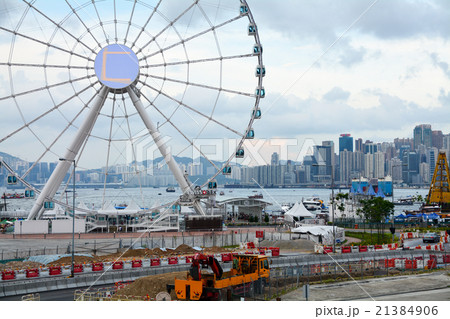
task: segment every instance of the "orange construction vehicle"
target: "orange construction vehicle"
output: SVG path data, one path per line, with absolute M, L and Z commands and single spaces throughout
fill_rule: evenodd
M 175 279 L 174 285 L 167 285 L 167 289 L 169 293 L 174 289 L 176 293 L 178 300 L 223 300 L 226 296 L 230 297 L 232 290 L 237 291 L 260 290 L 265 285 L 270 273 L 269 264 L 267 256 L 261 255 L 238 254 L 233 256 L 233 266 L 230 271 L 224 272 L 217 259 L 211 256 L 206 256 L 202 254 L 196 254 L 192 260 L 192 264 L 188 272 L 186 280 Z M 210 267 L 213 273 L 202 273 L 202 269 Z

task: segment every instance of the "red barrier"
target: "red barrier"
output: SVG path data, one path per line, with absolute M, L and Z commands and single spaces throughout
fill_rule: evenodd
M 261 255 L 265 255 L 265 250 L 260 248 L 257 250 L 259 250 L 259 254 Z
M 102 271 L 103 269 L 103 263 L 99 262 L 97 263 L 93 263 L 92 266 L 92 271 Z
M 443 263 L 450 263 L 450 255 L 443 255 Z
M 385 259 L 385 268 L 395 268 L 395 258 L 391 258 L 393 259 Z
M 375 244 L 374 249 L 377 250 L 383 249 L 383 246 L 381 245 L 376 245 Z
M 368 247 L 365 245 L 361 246 L 359 246 L 359 252 L 367 252 L 368 251 Z
M 142 260 L 133 260 L 132 263 L 132 268 L 138 268 L 142 267 Z
M 408 239 L 412 239 L 413 237 L 413 235 L 410 231 L 408 234 Z
M 412 260 L 406 259 L 405 262 L 405 269 L 417 269 L 417 260 Z
M 192 263 L 193 256 L 186 256 L 186 263 Z
M 222 262 L 230 262 L 234 259 L 233 258 L 231 253 L 225 253 L 221 255 L 222 257 Z
M 430 259 L 427 264 L 428 265 L 428 269 L 435 269 L 437 266 L 437 260 L 435 259 Z
M 352 249 L 351 250 L 351 246 L 343 246 L 342 249 L 342 253 L 351 253 Z
M 269 247 L 269 250 L 273 251 L 272 252 L 272 257 L 275 257 L 280 255 L 280 248 L 278 247 Z
M 61 266 L 52 266 L 50 267 L 49 268 L 49 275 L 61 275 L 62 273 L 62 271 Z
M 247 244 L 247 248 L 250 249 L 255 249 L 255 246 L 253 242 L 248 242 Z
M 325 254 L 334 252 L 333 251 L 333 247 L 331 246 L 324 246 L 323 249 L 323 253 Z
M 268 250 L 268 247 L 259 247 L 259 250 Z
M 13 270 L 4 270 L 6 271 L 2 271 L 2 280 L 11 280 L 15 279 L 15 271 Z
M 168 259 L 168 263 L 169 265 L 178 264 L 178 257 L 169 257 Z
M 81 264 L 75 264 L 74 267 L 74 273 L 79 273 L 83 272 L 83 265 Z
M 123 269 L 123 261 L 117 261 L 113 263 L 112 268 L 112 269 L 116 270 L 119 269 Z
M 160 266 L 160 259 L 151 259 L 151 266 Z
M 35 268 L 31 269 L 26 269 L 26 278 L 32 278 L 39 277 L 39 269 Z

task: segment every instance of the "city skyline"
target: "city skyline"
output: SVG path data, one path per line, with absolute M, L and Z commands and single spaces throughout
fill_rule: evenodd
M 449 71 L 450 52 L 448 41 L 450 34 L 450 5 L 441 1 L 416 2 L 410 1 L 363 0 L 340 2 L 325 0 L 310 2 L 289 0 L 278 6 L 267 0 L 248 0 L 261 36 L 267 73 L 264 82 L 266 97 L 261 102 L 262 118 L 254 124 L 256 137 L 255 142 L 260 140 L 289 139 L 296 140 L 296 146 L 292 146 L 293 153 L 298 152 L 306 141 L 312 140 L 317 144 L 324 140 L 333 140 L 337 146 L 339 133 L 347 133 L 369 140 L 384 142 L 391 141 L 396 137 L 407 137 L 414 127 L 422 122 L 431 123 L 435 129 L 450 133 L 450 124 L 445 120 L 450 116 L 449 99 L 450 76 Z M 38 157 L 37 142 L 24 135 L 21 139 L 5 145 L 1 150 L 28 160 Z M 0 17 L 8 27 L 12 27 L 26 5 L 4 0 L 0 5 Z M 231 111 L 226 115 L 234 118 L 241 117 L 239 101 L 224 99 L 225 109 Z M 9 78 L 6 67 L 0 70 L 0 96 L 9 95 Z M 86 168 L 99 166 L 100 148 L 93 146 L 91 156 L 83 163 Z M 35 123 L 35 130 L 54 135 L 53 123 Z M 38 36 L 51 25 L 44 19 L 38 19 L 41 28 L 29 26 L 30 31 Z M 6 115 L 12 122 L 19 119 L 19 112 L 14 108 L 4 104 Z M 38 1 L 37 6 L 52 13 L 65 8 L 62 4 L 53 8 L 46 3 Z M 0 39 L 4 52 L 9 52 L 9 36 Z M 26 83 L 34 81 L 31 74 L 22 74 L 20 83 Z M 36 111 L 43 107 L 37 100 L 28 102 Z M 10 132 L 9 123 L 4 123 L 1 133 L 3 137 Z M 225 46 L 234 46 L 232 39 L 222 37 Z M 227 11 L 237 10 L 223 3 L 218 6 Z M 174 139 L 170 142 L 176 154 L 178 141 Z M 65 145 L 59 145 L 55 153 L 63 152 Z M 213 132 L 211 138 L 222 138 L 219 133 Z M 269 160 L 272 150 L 268 150 L 265 159 Z M 68 141 L 74 132 L 68 130 Z M 19 59 L 27 59 L 18 54 Z

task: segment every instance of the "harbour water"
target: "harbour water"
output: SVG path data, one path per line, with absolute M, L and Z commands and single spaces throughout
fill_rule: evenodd
M 100 209 L 103 202 L 112 204 L 113 206 L 125 204 L 130 205 L 134 202 L 140 207 L 149 208 L 173 202 L 180 196 L 181 192 L 177 186 L 175 193 L 167 193 L 165 188 L 135 188 L 113 189 L 100 190 L 88 189 L 77 189 L 76 194 L 76 205 L 79 206 L 83 203 L 89 208 Z M 267 210 L 280 210 L 281 204 L 288 203 L 294 203 L 310 197 L 318 197 L 327 204 L 331 196 L 331 190 L 320 188 L 298 188 L 294 189 L 217 189 L 217 201 L 238 197 L 243 198 L 257 194 L 262 194 L 265 200 L 273 204 Z M 8 206 L 8 211 L 23 210 L 27 211 L 31 209 L 34 199 L 11 199 L 6 201 Z M 394 192 L 395 199 L 404 198 L 408 196 L 415 196 L 420 195 L 425 198 L 428 193 L 428 189 L 395 189 Z M 72 205 L 72 192 L 57 195 L 57 199 Z M 406 210 L 418 209 L 418 204 L 411 206 L 395 206 L 395 216 Z M 341 192 L 345 193 L 349 190 L 342 189 Z M 225 195 L 219 195 L 222 190 Z M 335 195 L 339 190 L 335 188 Z M 393 198 L 388 196 L 387 201 Z

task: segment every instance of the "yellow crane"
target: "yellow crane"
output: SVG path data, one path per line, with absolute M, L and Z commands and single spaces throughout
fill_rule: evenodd
M 449 175 L 450 177 L 449 171 L 448 164 L 445 152 L 440 152 L 437 160 L 432 180 L 427 198 L 427 202 L 429 203 L 450 204 L 450 198 Z

